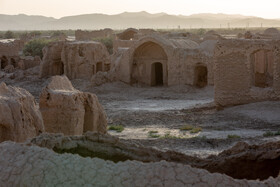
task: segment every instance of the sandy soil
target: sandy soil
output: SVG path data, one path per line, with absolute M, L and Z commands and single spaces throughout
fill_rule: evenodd
M 109 133 L 124 139 L 131 139 L 145 145 L 154 147 L 165 150 L 174 150 L 188 154 L 204 157 L 212 154 L 216 154 L 230 147 L 238 141 L 245 141 L 251 143 L 260 143 L 270 141 L 279 140 L 280 136 L 274 136 L 264 137 L 263 134 L 269 131 L 276 132 L 280 129 L 280 102 L 264 102 L 232 107 L 217 111 L 213 102 L 214 94 L 214 90 L 212 86 L 200 89 L 189 86 L 155 87 L 143 87 L 131 86 L 120 82 L 110 83 L 97 87 L 93 87 L 89 81 L 79 80 L 72 80 L 73 86 L 80 90 L 95 93 L 106 111 L 108 118 L 109 125 L 123 125 L 125 130 L 120 133 L 113 131 L 109 131 Z M 5 78 L 0 79 L 8 84 L 25 88 L 33 94 L 38 102 L 41 89 L 47 84 L 47 79 L 32 78 L 28 77 L 20 80 L 16 80 Z M 203 130 L 197 133 L 190 133 L 190 131 L 181 131 L 180 128 L 186 125 L 191 125 L 195 127 L 199 127 Z M 155 131 L 159 138 L 151 137 L 151 131 Z

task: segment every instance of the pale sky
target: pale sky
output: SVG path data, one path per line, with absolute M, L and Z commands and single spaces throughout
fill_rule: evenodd
M 215 13 L 238 14 L 268 18 L 280 18 L 280 0 L 266 0 L 262 1 L 258 0 L 199 0 L 129 0 L 0 0 L 0 14 L 5 14 L 14 15 L 22 13 L 29 15 L 40 15 L 58 18 L 65 16 L 96 13 L 113 14 L 117 14 L 126 11 L 128 12 L 145 11 L 152 13 L 167 12 L 165 13 L 179 15 L 177 14 L 188 15 L 198 13 Z

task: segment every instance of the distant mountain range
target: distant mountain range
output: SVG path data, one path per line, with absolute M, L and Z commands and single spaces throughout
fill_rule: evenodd
M 258 17 L 238 15 L 218 14 L 194 14 L 189 16 L 177 15 L 170 15 L 165 13 L 151 14 L 144 11 L 142 12 L 126 12 L 114 15 L 98 14 L 88 14 L 64 17 L 57 19 L 51 17 L 37 16 L 31 16 L 23 14 L 15 15 L 6 15 L 0 14 L 0 30 L 57 30 L 80 29 L 86 29 L 91 30 L 107 28 L 118 29 L 123 29 L 131 27 L 138 28 L 147 28 L 162 29 L 180 28 L 221 28 L 250 27 L 280 27 L 280 19 L 266 19 Z

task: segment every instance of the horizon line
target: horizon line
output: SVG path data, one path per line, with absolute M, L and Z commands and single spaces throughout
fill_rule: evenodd
M 143 10 L 144 11 L 139 11 L 133 12 L 125 11 L 118 13 L 110 14 L 97 12 L 93 13 L 85 13 L 70 15 L 66 15 L 61 17 L 57 17 L 44 15 L 20 13 L 16 14 L 6 14 L 0 13 L 0 15 L 15 16 L 23 15 L 30 16 L 39 16 L 56 19 L 60 19 L 62 18 L 75 16 L 88 15 L 97 14 L 113 16 L 122 14 L 127 13 L 147 13 L 152 15 L 159 14 L 165 14 L 171 16 L 185 16 L 187 17 L 195 15 L 203 14 L 207 14 L 218 15 L 220 14 L 232 16 L 237 16 L 252 17 L 265 19 L 272 20 L 280 19 L 280 18 L 270 18 L 258 16 L 252 15 L 246 15 L 238 13 L 232 13 L 234 14 L 228 13 L 221 13 L 223 12 L 215 13 L 207 12 L 195 13 L 187 15 L 181 14 L 170 14 L 165 12 L 161 12 L 153 13 Z

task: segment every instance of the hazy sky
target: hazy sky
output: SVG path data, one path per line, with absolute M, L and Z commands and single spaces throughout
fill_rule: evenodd
M 267 18 L 280 18 L 280 13 L 279 9 L 280 5 L 280 0 L 266 0 L 264 1 L 254 0 L 180 0 L 106 0 L 0 0 L 0 14 L 17 14 L 22 13 L 30 15 L 41 15 L 59 18 L 65 16 L 83 14 L 94 13 L 117 14 L 126 11 L 130 12 L 141 11 L 146 11 L 153 13 L 165 12 L 171 14 L 176 14 L 188 15 L 196 13 L 216 13 L 239 14 L 257 16 Z

